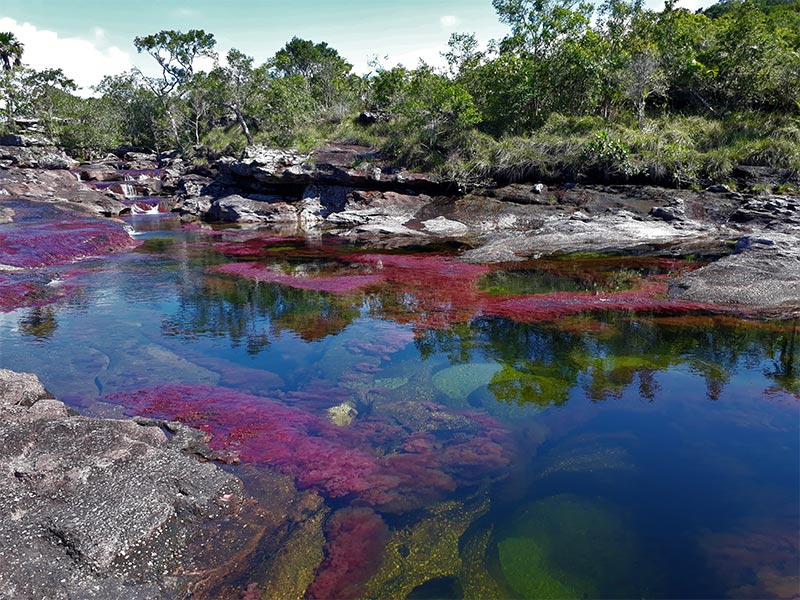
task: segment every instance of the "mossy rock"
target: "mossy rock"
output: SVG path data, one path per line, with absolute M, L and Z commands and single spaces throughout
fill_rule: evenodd
M 488 511 L 489 499 L 485 494 L 479 493 L 465 502 L 450 501 L 433 504 L 424 511 L 418 519 L 404 527 L 394 531 L 385 551 L 384 560 L 379 570 L 366 586 L 365 598 L 405 598 L 415 589 L 431 581 L 442 578 L 459 577 L 464 567 L 459 542 L 471 524 Z
M 498 550 L 502 572 L 508 584 L 515 593 L 526 598 L 574 598 L 641 597 L 650 594 L 645 588 L 649 580 L 640 565 L 640 546 L 635 534 L 618 511 L 602 502 L 574 495 L 562 494 L 536 501 L 517 512 L 504 529 L 506 536 L 499 536 Z
M 475 363 L 454 365 L 436 372 L 432 377 L 432 381 L 435 388 L 450 399 L 457 400 L 464 400 L 472 393 L 478 389 L 490 383 L 495 375 L 502 367 L 495 363 Z
M 555 599 L 580 598 L 579 594 L 564 583 L 568 576 L 553 569 L 549 564 L 548 558 L 542 548 L 533 538 L 523 537 L 510 537 L 498 544 L 498 551 L 503 574 L 512 590 L 521 597 L 535 599 Z

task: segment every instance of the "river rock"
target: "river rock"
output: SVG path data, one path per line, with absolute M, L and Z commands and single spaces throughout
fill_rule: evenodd
M 196 438 L 176 434 L 170 441 L 160 427 L 130 421 L 97 419 L 71 415 L 63 403 L 43 397 L 43 388 L 35 377 L 2 371 L 0 379 L 0 474 L 0 584 L 0 598 L 11 600 L 49 598 L 154 599 L 187 597 L 195 584 L 204 578 L 204 569 L 222 568 L 229 558 L 218 555 L 214 563 L 194 564 L 197 553 L 189 548 L 196 538 L 212 546 L 221 521 L 226 521 L 226 544 L 237 539 L 250 539 L 252 534 L 237 516 L 236 507 L 244 496 L 241 481 L 210 463 L 202 463 L 184 454 L 177 441 Z
M 443 193 L 454 189 L 453 185 L 432 174 L 410 172 L 387 163 L 374 148 L 356 145 L 337 144 L 320 147 L 308 155 L 292 150 L 255 146 L 248 147 L 240 160 L 220 159 L 215 165 L 222 177 L 230 177 L 234 185 L 247 190 L 258 191 L 262 185 L 279 186 L 335 185 L 370 190 L 425 193 Z
M 763 238 L 755 240 L 747 238 L 738 247 L 743 251 L 723 258 L 698 270 L 682 276 L 670 282 L 668 294 L 671 298 L 728 305 L 737 305 L 768 310 L 773 309 L 784 315 L 786 309 L 790 312 L 800 313 L 800 238 L 788 235 L 776 235 L 772 238 Z
M 82 166 L 78 174 L 79 178 L 83 181 L 94 181 L 99 182 L 116 181 L 120 181 L 124 178 L 121 173 L 114 166 L 106 164 L 93 164 L 93 165 Z
M 23 168 L 54 169 L 71 169 L 77 167 L 79 163 L 69 157 L 62 151 L 57 148 L 50 146 L 38 146 L 0 145 L 0 160 L 5 161 L 9 161 L 11 165 Z
M 268 203 L 250 199 L 237 195 L 232 195 L 214 201 L 206 216 L 206 220 L 246 223 L 298 223 L 298 210 L 290 204 L 283 202 Z
M 758 224 L 772 227 L 776 225 L 780 226 L 791 225 L 800 226 L 800 198 L 788 196 L 771 196 L 761 197 L 757 196 L 748 199 L 730 216 L 731 222 L 744 223 L 750 225 Z
M 419 210 L 431 201 L 430 196 L 401 194 L 394 192 L 365 191 L 357 190 L 348 195 L 344 208 L 339 212 L 330 213 L 327 218 L 328 222 L 339 225 L 367 225 L 393 229 L 398 225 L 402 225 L 414 218 Z
M 422 222 L 424 230 L 434 235 L 443 236 L 451 236 L 455 237 L 465 235 L 469 230 L 468 226 L 461 222 L 449 219 L 443 216 L 439 216 Z
M 50 147 L 54 146 L 53 142 L 43 136 L 37 135 L 24 135 L 4 134 L 0 136 L 0 146 L 40 147 Z

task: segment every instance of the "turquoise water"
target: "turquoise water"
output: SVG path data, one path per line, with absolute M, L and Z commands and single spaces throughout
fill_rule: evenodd
M 603 294 L 631 288 L 641 279 L 693 266 L 674 263 L 600 265 L 581 261 L 515 266 L 512 271 L 449 270 L 442 255 L 388 253 L 326 240 L 276 239 L 266 235 L 182 230 L 169 220 L 133 220 L 143 244 L 134 252 L 52 270 L 70 284 L 70 292 L 54 304 L 0 314 L 0 367 L 37 373 L 51 392 L 88 415 L 121 416 L 131 411 L 117 403 L 125 394 L 166 384 L 221 389 L 281 403 L 295 412 L 328 423 L 328 409 L 345 401 L 352 410 L 334 443 L 376 459 L 429 456 L 403 449 L 421 440 L 448 458 L 421 469 L 431 479 L 408 478 L 388 500 L 333 490 L 329 483 L 307 483 L 300 472 L 308 463 L 283 465 L 302 486 L 318 489 L 333 508 L 370 505 L 394 536 L 385 545 L 384 564 L 364 572 L 359 594 L 386 597 L 441 598 L 449 597 L 630 598 L 792 597 L 798 593 L 798 533 L 800 529 L 800 338 L 797 321 L 762 323 L 686 310 L 577 310 L 535 319 L 497 309 L 492 300 L 505 294 L 590 293 L 597 279 Z M 453 534 L 451 547 L 420 540 L 418 548 L 395 544 L 400 531 L 417 531 L 430 520 Z M 389 423 L 405 432 L 403 442 L 376 438 L 375 427 Z M 235 263 L 264 270 L 246 277 L 216 267 Z M 402 585 L 383 576 L 392 560 L 401 565 Z M 263 469 L 263 448 L 256 447 L 242 457 Z M 231 420 L 209 426 L 220 438 Z

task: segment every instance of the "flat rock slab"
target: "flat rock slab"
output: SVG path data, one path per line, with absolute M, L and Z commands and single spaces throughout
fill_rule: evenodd
M 244 493 L 241 481 L 210 463 L 203 463 L 181 451 L 203 434 L 174 424 L 176 434 L 170 441 L 161 426 L 129 420 L 108 420 L 76 416 L 61 402 L 51 399 L 35 376 L 0 370 L 0 549 L 0 598 L 5 600 L 86 598 L 109 599 L 186 598 L 207 572 L 220 571 L 254 533 L 236 514 Z M 210 544 L 224 530 L 226 551 L 198 565 L 194 563 L 201 550 L 191 550 L 194 539 Z
M 739 244 L 745 248 L 741 253 L 730 255 L 696 271 L 682 276 L 670 283 L 668 296 L 675 299 L 731 305 L 741 305 L 761 307 L 765 309 L 782 309 L 800 311 L 800 238 L 778 234 L 773 238 L 760 240 L 755 244 Z

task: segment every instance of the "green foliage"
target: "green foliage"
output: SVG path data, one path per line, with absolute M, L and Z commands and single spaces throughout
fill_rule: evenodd
M 22 46 L 11 33 L 0 33 L 0 108 L 5 115 L 4 129 L 14 129 L 13 116 L 37 116 L 64 144 L 87 156 L 119 143 L 148 146 L 157 150 L 206 143 L 226 153 L 254 143 L 307 148 L 332 140 L 377 146 L 406 167 L 433 170 L 464 184 L 535 179 L 629 180 L 639 178 L 677 186 L 700 186 L 729 179 L 737 163 L 800 171 L 800 85 L 800 0 L 726 0 L 697 14 L 668 3 L 659 13 L 646 8 L 641 0 L 606 0 L 597 7 L 573 0 L 492 0 L 500 20 L 511 28 L 508 36 L 484 49 L 473 34 L 452 34 L 443 71 L 423 64 L 414 69 L 378 66 L 367 76 L 353 75 L 351 64 L 328 44 L 294 37 L 261 66 L 239 49 L 231 49 L 224 62 L 208 72 L 194 72 L 197 57 L 216 57 L 214 36 L 201 30 L 167 30 L 134 39 L 136 50 L 150 54 L 162 69 L 161 77 L 149 78 L 135 72 L 104 78 L 92 103 L 72 97 L 70 85 L 54 73 L 20 69 Z M 355 118 L 362 109 L 378 113 L 378 122 L 370 126 L 356 125 Z
M 569 391 L 572 386 L 570 378 L 557 366 L 539 364 L 529 361 L 519 368 L 509 365 L 504 365 L 503 369 L 496 374 L 489 385 L 489 389 L 498 401 L 516 405 L 533 404 L 544 407 L 563 404 L 568 400 Z
M 13 68 L 22 66 L 21 58 L 24 51 L 24 45 L 18 39 L 14 33 L 10 32 L 0 32 L 0 60 L 3 70 L 9 71 Z
M 480 115 L 469 92 L 461 85 L 436 72 L 425 64 L 412 71 L 395 71 L 385 79 L 384 98 L 388 97 L 388 104 L 380 107 L 392 114 L 394 118 L 385 149 L 408 165 L 424 168 L 434 168 L 443 164 L 454 153 L 462 147 L 462 142 L 479 120 Z
M 595 134 L 585 147 L 583 151 L 583 167 L 587 173 L 604 181 L 619 179 L 627 179 L 637 174 L 639 170 L 633 162 L 629 147 L 623 142 L 610 136 L 605 130 Z

